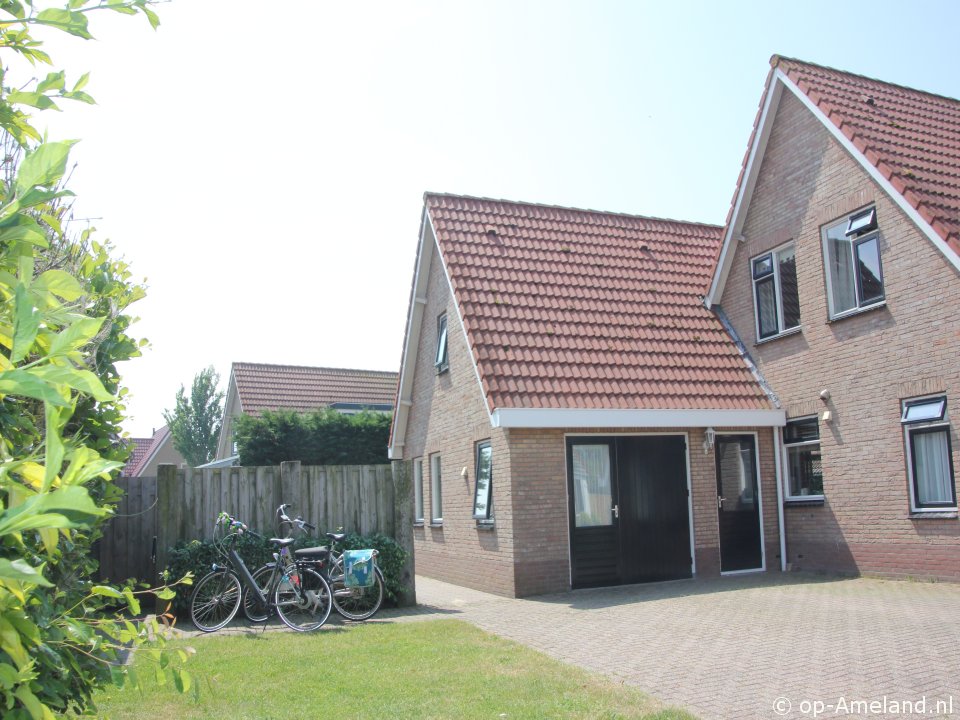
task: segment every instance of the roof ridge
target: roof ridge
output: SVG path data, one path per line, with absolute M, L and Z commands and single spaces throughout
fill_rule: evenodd
M 842 74 L 850 77 L 863 79 L 883 85 L 909 91 L 960 104 L 960 99 L 926 90 L 888 81 L 873 77 L 829 66 L 777 54 L 773 54 L 770 59 L 770 67 L 777 68 L 781 61 L 795 63 L 805 66 Z
M 614 217 L 619 217 L 691 226 L 695 226 L 713 229 L 723 229 L 723 225 L 637 214 L 557 205 L 535 202 L 449 193 L 424 191 L 424 202 L 430 197 L 447 198 L 497 203 L 505 203 L 511 205 L 569 211 Z
M 320 370 L 328 372 L 367 373 L 374 373 L 396 375 L 398 371 L 388 370 L 371 370 L 359 368 L 340 368 L 321 366 L 293 365 L 274 363 L 264 363 L 240 361 L 235 361 L 231 363 L 233 368 L 240 365 L 251 367 L 252 366 L 263 368 L 302 369 L 311 370 Z

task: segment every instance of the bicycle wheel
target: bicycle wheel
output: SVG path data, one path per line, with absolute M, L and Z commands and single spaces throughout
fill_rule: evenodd
M 344 582 L 344 576 L 341 556 L 334 563 L 331 569 L 330 584 L 333 594 L 333 605 L 337 612 L 347 620 L 356 621 L 362 621 L 370 618 L 378 611 L 382 603 L 384 595 L 384 583 L 382 574 L 379 568 L 375 566 L 375 582 L 367 587 L 347 587 Z
M 291 629 L 302 632 L 316 630 L 324 624 L 329 616 L 332 605 L 330 587 L 324 578 L 313 570 L 300 567 L 297 571 L 281 579 L 275 590 L 275 600 L 280 618 Z
M 269 608 L 259 603 L 249 587 L 244 586 L 242 597 L 243 613 L 250 622 L 257 623 L 266 621 L 269 616 Z M 255 582 L 264 595 L 265 599 L 269 602 L 270 585 L 273 575 L 274 565 L 270 564 L 262 567 L 255 571 L 252 576 Z
M 192 595 L 190 605 L 191 620 L 198 629 L 205 632 L 212 632 L 220 629 L 232 620 L 240 606 L 241 598 L 241 588 L 239 578 L 230 570 L 216 570 L 203 577 L 196 586 Z

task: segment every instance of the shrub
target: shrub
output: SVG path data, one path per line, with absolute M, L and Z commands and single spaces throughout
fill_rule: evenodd
M 385 600 L 392 604 L 403 590 L 402 571 L 407 552 L 393 539 L 381 533 L 366 535 L 350 533 L 338 545 L 339 550 L 374 548 L 378 551 L 377 563 L 383 573 L 385 584 Z M 169 551 L 168 577 L 172 580 L 178 580 L 188 572 L 192 572 L 196 581 L 211 570 L 213 564 L 226 565 L 226 560 L 210 540 L 195 540 L 188 542 L 181 542 Z M 236 548 L 251 573 L 272 559 L 273 547 L 266 538 L 259 538 L 251 534 L 245 534 L 238 539 Z M 179 593 L 173 601 L 173 609 L 180 618 L 188 618 L 191 592 Z M 304 535 L 297 538 L 292 548 L 296 549 L 327 544 L 327 540 L 321 532 L 314 536 Z
M 306 465 L 357 465 L 384 464 L 388 462 L 387 453 L 391 418 L 389 414 L 367 411 L 348 416 L 328 407 L 307 413 L 298 413 L 288 410 L 266 411 L 259 417 L 243 415 L 236 419 L 235 432 L 240 464 L 244 466 L 276 465 L 282 462 L 299 461 Z

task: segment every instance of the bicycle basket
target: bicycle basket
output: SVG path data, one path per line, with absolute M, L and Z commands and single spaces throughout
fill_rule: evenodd
M 349 587 L 368 587 L 373 585 L 376 581 L 374 566 L 376 551 L 371 549 L 364 549 L 360 550 L 348 550 L 343 553 L 344 573 L 344 586 Z

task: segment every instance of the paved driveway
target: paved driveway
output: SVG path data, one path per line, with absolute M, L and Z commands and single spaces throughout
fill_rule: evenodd
M 486 630 L 537 649 L 559 659 L 631 683 L 670 704 L 684 707 L 705 720 L 741 718 L 880 717 L 960 716 L 960 585 L 790 575 L 747 576 L 578 591 L 521 600 L 506 599 L 421 577 L 416 578 L 419 607 L 405 617 L 440 615 L 462 618 Z M 399 619 L 405 611 L 386 611 L 383 620 Z

